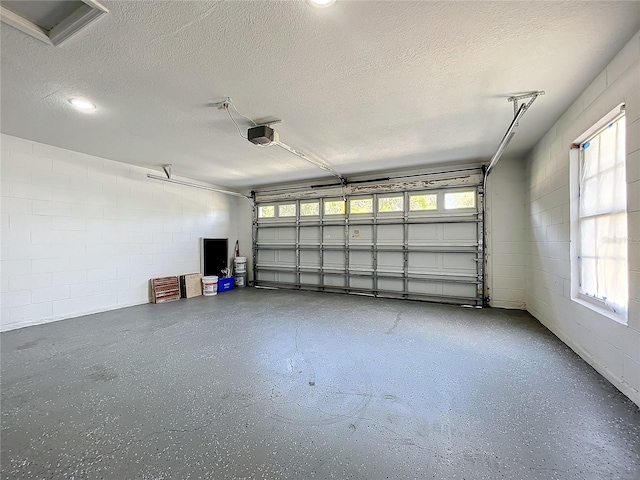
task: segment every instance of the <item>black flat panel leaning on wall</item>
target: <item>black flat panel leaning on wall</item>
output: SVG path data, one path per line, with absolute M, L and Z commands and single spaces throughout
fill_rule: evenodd
M 222 275 L 222 270 L 228 267 L 228 262 L 227 258 L 228 254 L 228 239 L 215 239 L 203 238 L 202 254 L 203 256 L 203 276 L 210 276 L 215 275 L 221 277 Z

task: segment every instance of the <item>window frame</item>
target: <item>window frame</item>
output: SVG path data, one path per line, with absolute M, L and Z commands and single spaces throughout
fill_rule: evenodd
M 441 203 L 442 192 L 436 191 L 418 191 L 414 192 L 408 192 L 408 204 L 406 207 L 408 214 L 415 215 L 422 215 L 439 212 L 442 212 L 441 207 L 442 201 Z M 432 209 L 411 209 L 411 202 L 413 197 L 430 197 L 428 196 L 435 197 L 436 201 L 436 206 Z
M 345 217 L 347 213 L 348 209 L 348 202 L 344 198 L 340 197 L 328 197 L 322 199 L 322 219 L 331 218 L 336 218 Z M 326 203 L 333 203 L 336 202 L 342 202 L 345 210 L 341 213 L 327 213 L 326 208 Z
M 298 218 L 299 216 L 300 221 L 311 220 L 316 219 L 320 217 L 321 209 L 322 208 L 320 200 L 300 200 L 299 205 Z M 311 215 L 307 215 L 302 213 L 303 209 L 303 205 L 308 205 L 313 204 L 317 205 L 318 209 L 318 213 Z
M 629 297 L 627 300 L 627 307 L 625 312 L 617 312 L 603 299 L 583 293 L 581 288 L 582 276 L 582 268 L 581 221 L 585 218 L 593 218 L 604 215 L 614 215 L 616 212 L 581 217 L 580 210 L 580 183 L 583 163 L 583 150 L 581 146 L 598 135 L 612 123 L 622 118 L 626 123 L 625 104 L 621 103 L 594 124 L 573 142 L 570 152 L 570 227 L 571 299 L 575 302 L 588 308 L 597 313 L 624 325 L 628 324 Z M 628 215 L 628 191 L 627 193 L 624 212 Z M 629 258 L 627 256 L 627 276 Z M 625 169 L 626 167 L 626 151 L 625 153 Z
M 278 211 L 277 204 L 272 203 L 268 203 L 266 204 L 261 204 L 257 206 L 257 210 L 256 215 L 258 220 L 261 221 L 272 221 L 278 218 L 277 215 Z M 274 208 L 273 209 L 273 216 L 260 216 L 261 209 L 268 208 L 270 207 Z
M 374 208 L 378 216 L 403 216 L 407 206 L 405 204 L 405 198 L 404 194 L 399 194 L 396 192 L 392 193 L 384 194 L 379 194 L 377 198 L 377 204 L 374 204 Z M 402 202 L 402 207 L 400 210 L 386 211 L 381 211 L 380 206 L 381 200 L 388 199 L 392 198 L 400 198 Z
M 349 216 L 364 217 L 371 217 L 374 215 L 375 203 L 373 195 L 363 195 L 359 196 L 351 196 L 348 201 L 348 210 Z M 371 212 L 352 212 L 352 202 L 359 200 L 370 200 L 371 204 Z
M 471 190 L 462 188 L 455 191 L 443 191 L 442 198 L 442 210 L 445 212 L 450 212 L 454 213 L 457 212 L 462 212 L 477 211 L 478 207 L 478 194 L 477 190 Z M 459 194 L 463 194 L 465 193 L 469 193 L 473 194 L 474 198 L 474 205 L 471 207 L 466 207 L 446 208 L 446 201 L 447 195 Z

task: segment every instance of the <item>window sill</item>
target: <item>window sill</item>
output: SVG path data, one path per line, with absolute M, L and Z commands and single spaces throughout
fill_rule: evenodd
M 592 301 L 584 299 L 580 297 L 573 297 L 572 300 L 577 303 L 599 314 L 626 326 L 627 324 L 627 317 L 621 314 L 613 312 L 607 307 L 601 306 Z

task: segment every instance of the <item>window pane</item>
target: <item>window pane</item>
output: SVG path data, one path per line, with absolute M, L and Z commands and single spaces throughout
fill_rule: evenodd
M 300 208 L 300 212 L 301 216 L 318 216 L 319 214 L 319 205 L 318 201 L 313 203 L 301 203 Z
M 580 276 L 580 292 L 604 301 L 614 311 L 622 313 L 626 312 L 628 303 L 628 270 L 627 247 L 628 242 L 626 205 L 627 198 L 625 166 L 625 120 L 624 116 L 607 126 L 594 137 L 582 144 L 579 181 L 579 226 L 580 249 L 579 254 Z
M 296 216 L 296 205 L 294 204 L 289 204 L 287 205 L 279 205 L 278 210 L 278 216 L 281 217 L 291 217 Z
M 350 214 L 364 214 L 373 212 L 373 198 L 366 198 L 364 199 L 354 199 L 350 200 Z
M 427 195 L 410 195 L 410 211 L 428 210 L 437 210 L 437 194 L 431 194 Z
M 594 215 L 602 211 L 606 211 L 606 209 L 602 210 L 600 207 L 598 192 L 599 175 L 595 175 L 583 181 L 580 187 L 580 217 Z
M 261 218 L 273 218 L 275 215 L 275 207 L 272 205 L 268 206 L 259 206 L 258 209 L 258 217 Z
M 613 123 L 603 130 L 600 134 L 599 164 L 598 168 L 600 172 L 613 167 L 616 160 L 616 150 L 617 128 L 617 124 Z
M 595 219 L 590 218 L 588 219 L 584 219 L 580 221 L 581 239 L 580 237 L 581 256 L 586 257 L 595 257 L 596 253 L 596 223 Z
M 445 205 L 445 209 L 449 210 L 454 209 L 462 209 L 475 208 L 476 204 L 476 195 L 474 191 L 468 191 L 466 192 L 457 192 L 445 193 L 444 200 Z
M 400 212 L 404 210 L 404 206 L 403 204 L 404 198 L 401 196 L 397 197 L 389 197 L 379 198 L 378 211 L 382 213 L 389 212 Z
M 598 169 L 599 143 L 600 145 L 599 136 L 598 136 L 583 144 L 582 149 L 583 154 L 582 177 L 584 179 L 597 175 Z
M 581 278 L 580 291 L 585 294 L 591 296 L 595 296 L 597 291 L 596 284 L 596 260 L 593 258 L 583 258 L 581 261 Z
M 324 215 L 345 215 L 345 202 L 342 200 L 337 200 L 335 201 L 324 201 Z

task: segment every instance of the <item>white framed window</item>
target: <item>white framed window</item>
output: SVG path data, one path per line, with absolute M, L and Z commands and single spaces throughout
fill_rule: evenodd
M 295 217 L 296 215 L 296 204 L 282 204 L 278 206 L 278 217 Z
M 627 200 L 625 139 L 626 129 L 623 104 L 607 115 L 576 142 L 574 148 L 577 152 L 577 168 L 573 168 L 574 184 L 577 188 L 577 199 L 574 195 L 572 239 L 574 243 L 572 259 L 572 297 L 616 320 L 626 323 L 628 304 L 628 269 Z
M 409 196 L 409 211 L 421 211 L 438 210 L 438 194 L 434 193 L 429 194 L 413 194 Z
M 319 200 L 314 202 L 300 202 L 300 216 L 319 216 Z
M 385 197 L 378 197 L 378 212 L 381 213 L 404 212 L 404 196 L 387 196 Z
M 367 197 L 365 198 L 351 198 L 349 204 L 349 208 L 350 214 L 369 214 L 373 213 L 373 197 Z
M 444 195 L 444 206 L 445 210 L 449 210 L 466 209 L 476 208 L 476 191 L 461 191 L 459 192 L 446 192 Z
M 344 199 L 336 200 L 328 200 L 324 199 L 324 215 L 345 215 L 346 207 L 346 203 Z
M 275 206 L 273 205 L 264 205 L 262 206 L 258 206 L 258 218 L 274 218 L 275 216 Z

